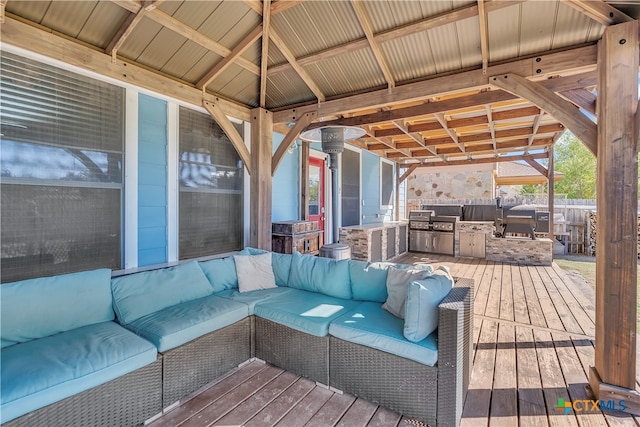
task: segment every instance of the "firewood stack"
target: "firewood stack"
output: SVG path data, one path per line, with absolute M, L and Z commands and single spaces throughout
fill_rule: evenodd
M 586 224 L 587 235 L 586 237 L 587 243 L 587 247 L 586 251 L 588 255 L 595 256 L 596 250 L 596 237 L 597 219 L 597 215 L 594 211 L 589 211 L 586 217 L 587 226 Z M 640 215 L 637 220 L 638 230 L 638 241 L 637 246 L 638 256 L 640 259 Z

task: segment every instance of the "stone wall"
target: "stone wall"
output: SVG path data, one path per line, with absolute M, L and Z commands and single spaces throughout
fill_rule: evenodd
M 492 169 L 484 169 L 479 165 L 474 169 L 448 168 L 419 168 L 408 177 L 406 187 L 407 204 L 421 205 L 420 200 L 429 199 L 444 201 L 455 199 L 465 199 L 494 198 L 494 177 Z
M 499 238 L 491 237 L 486 240 L 486 260 L 491 261 L 513 263 L 528 265 L 540 265 L 551 266 L 553 258 L 553 243 L 549 238 L 544 238 L 533 240 L 529 238 Z

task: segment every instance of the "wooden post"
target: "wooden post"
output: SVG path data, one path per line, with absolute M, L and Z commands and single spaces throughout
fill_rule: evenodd
M 396 162 L 395 167 L 395 176 L 396 174 L 395 185 L 395 220 L 398 221 L 400 220 L 400 184 L 401 186 L 400 177 L 400 164 Z
M 554 238 L 554 205 L 555 201 L 554 199 L 555 195 L 554 184 L 554 152 L 553 145 L 551 145 L 548 150 L 548 166 L 547 170 L 548 184 L 548 199 L 549 221 L 549 231 L 548 236 L 553 242 Z
M 301 163 L 300 196 L 300 219 L 307 221 L 309 218 L 309 169 L 310 141 L 303 140 L 301 150 Z
M 635 119 L 638 96 L 639 49 L 638 44 L 639 20 L 607 27 L 598 46 L 598 77 L 597 200 L 596 293 L 595 369 L 590 371 L 590 383 L 596 396 L 601 399 L 624 399 L 631 412 L 640 413 L 640 395 L 635 391 L 636 363 L 637 267 L 637 165 Z M 617 386 L 617 391 L 626 389 L 627 394 L 611 394 L 611 386 Z
M 262 108 L 253 108 L 251 112 L 251 164 L 250 187 L 250 246 L 261 249 L 271 250 L 272 196 L 272 136 L 273 128 L 272 113 Z

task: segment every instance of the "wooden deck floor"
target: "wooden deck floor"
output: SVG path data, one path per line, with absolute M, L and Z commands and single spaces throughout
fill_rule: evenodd
M 448 265 L 455 276 L 476 279 L 474 330 L 475 350 L 472 377 L 464 408 L 461 426 L 640 426 L 640 418 L 614 411 L 563 412 L 555 409 L 559 398 L 568 401 L 590 399 L 587 373 L 594 360 L 594 291 L 584 282 L 573 278 L 555 264 L 551 267 L 533 267 L 487 262 L 477 259 L 467 259 L 411 253 L 398 258 L 397 262 Z M 309 381 L 261 362 L 252 362 L 212 384 L 151 424 L 155 426 L 228 426 L 232 425 L 261 426 L 407 426 L 418 424 L 386 409 L 346 394 L 335 393 Z

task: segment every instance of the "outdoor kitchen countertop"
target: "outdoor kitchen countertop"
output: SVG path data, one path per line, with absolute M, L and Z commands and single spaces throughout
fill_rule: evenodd
M 371 230 L 388 228 L 395 227 L 402 225 L 406 225 L 409 223 L 406 221 L 391 221 L 389 222 L 384 222 L 367 224 L 341 227 L 340 228 L 344 230 Z

